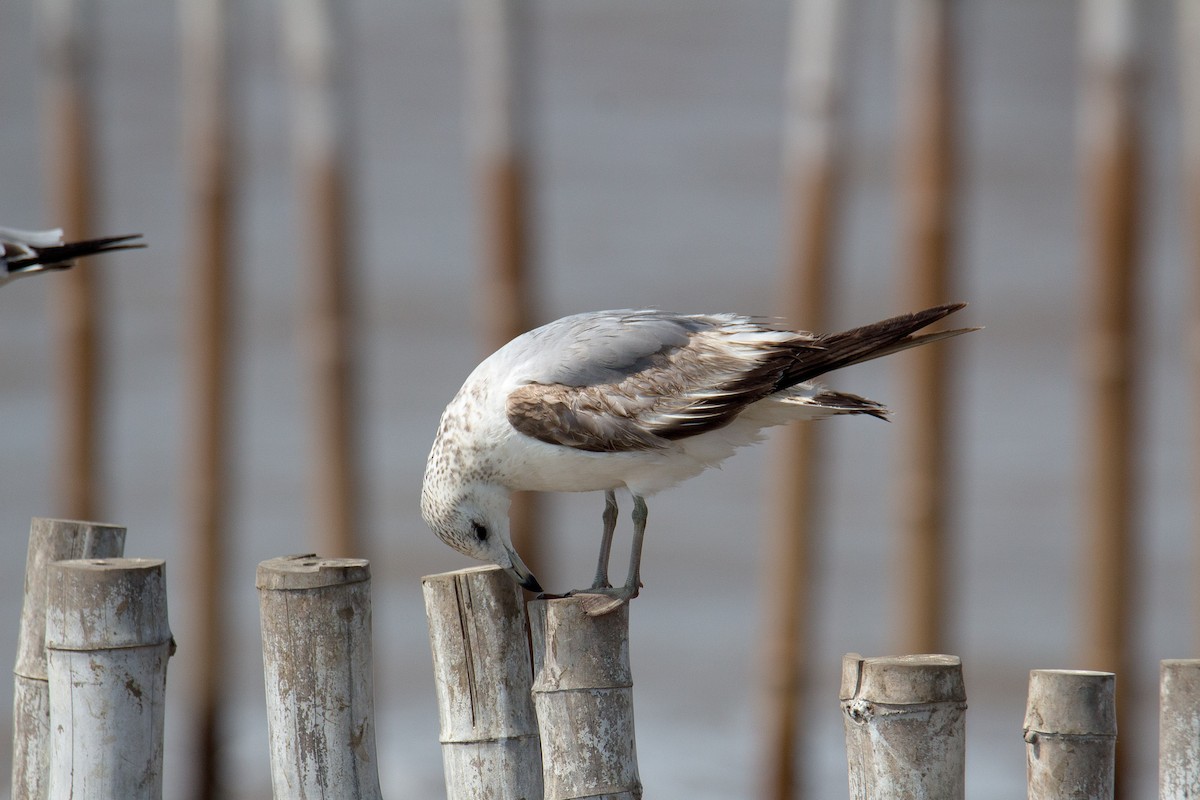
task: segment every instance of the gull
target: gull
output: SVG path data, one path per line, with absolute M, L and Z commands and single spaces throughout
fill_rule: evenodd
M 427 462 L 421 497 L 422 516 L 438 537 L 463 554 L 501 566 L 522 588 L 542 593 L 541 586 L 511 545 L 508 514 L 511 491 L 606 492 L 600 553 L 592 587 L 575 591 L 592 617 L 612 611 L 639 594 L 641 553 L 648 513 L 646 498 L 724 461 L 739 447 L 762 440 L 764 429 L 795 420 L 810 420 L 837 415 L 865 415 L 887 419 L 885 406 L 859 396 L 825 388 L 813 379 L 834 370 L 977 329 L 967 328 L 917 333 L 966 305 L 954 302 L 829 335 L 782 329 L 755 318 L 733 314 L 678 314 L 652 309 L 599 311 L 568 316 L 516 337 L 477 366 L 444 411 Z M 632 494 L 633 539 L 626 582 L 615 589 L 608 581 L 608 564 L 618 513 L 615 491 L 622 487 Z
M 29 231 L 0 227 L 0 286 L 19 278 L 45 271 L 63 270 L 71 267 L 74 259 L 100 253 L 118 250 L 144 248 L 144 243 L 133 241 L 140 238 L 141 234 L 110 237 L 63 243 L 63 230 Z

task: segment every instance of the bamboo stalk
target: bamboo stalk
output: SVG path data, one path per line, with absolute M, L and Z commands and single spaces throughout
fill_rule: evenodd
M 45 69 L 44 132 L 49 144 L 45 155 L 49 176 L 49 195 L 55 221 L 73 240 L 94 237 L 98 186 L 94 138 L 97 127 L 95 76 L 95 4 L 89 0 L 41 0 L 37 7 Z M 57 456 L 57 481 L 59 513 L 72 519 L 92 519 L 99 516 L 100 488 L 100 423 L 103 396 L 102 329 L 102 283 L 97 269 L 73 269 L 53 282 L 51 315 L 56 327 L 56 387 L 59 400 Z
M 625 603 L 612 613 L 597 617 L 587 616 L 576 597 L 529 602 L 534 668 L 533 692 L 541 743 L 545 800 L 584 800 L 592 797 L 607 800 L 637 800 L 643 796 L 638 770 L 634 732 L 632 679 L 629 662 L 629 606 Z
M 259 591 L 273 791 L 276 798 L 348 798 L 352 800 L 380 800 L 374 728 L 370 576 L 369 563 L 361 559 L 323 559 L 312 556 L 293 556 L 264 561 L 258 566 L 256 584 Z
M 837 106 L 839 102 L 838 57 L 843 10 L 841 0 L 797 0 L 793 4 L 787 94 L 787 115 L 784 153 L 785 209 L 784 317 L 811 331 L 826 329 L 830 268 L 838 190 Z M 768 614 L 764 645 L 763 716 L 763 796 L 791 800 L 798 795 L 797 763 L 801 734 L 798 724 L 806 674 L 815 536 L 821 512 L 817 469 L 822 442 L 818 426 L 796 424 L 780 431 L 778 480 L 773 489 L 774 518 L 766 543 L 765 594 Z
M 904 0 L 898 7 L 902 125 L 899 147 L 901 241 L 906 307 L 924 308 L 952 300 L 956 191 L 955 167 L 956 143 L 954 96 L 957 63 L 954 48 L 954 0 Z M 918 348 L 898 358 L 907 386 L 899 450 L 904 456 L 900 490 L 902 535 L 897 581 L 902 588 L 899 648 L 908 652 L 935 652 L 945 646 L 950 553 L 948 527 L 953 471 L 949 449 L 952 415 L 949 347 Z
M 11 789 L 12 800 L 46 800 L 49 788 L 50 698 L 45 644 L 48 572 L 51 563 L 67 559 L 119 558 L 123 553 L 126 530 L 121 527 L 92 523 L 34 517 L 31 524 L 14 679 L 13 761 Z
M 50 567 L 47 595 L 46 638 L 50 709 L 49 797 L 77 800 L 162 800 L 163 736 L 167 662 L 175 647 L 168 624 L 164 561 L 151 559 L 99 559 L 54 562 Z
M 314 524 L 312 535 L 315 549 L 332 556 L 347 557 L 359 554 L 357 510 L 359 506 L 359 450 L 356 432 L 357 402 L 355 276 L 357 255 L 356 237 L 352 227 L 352 114 L 347 56 L 350 43 L 346 5 L 328 0 L 290 0 L 282 5 L 287 56 L 292 80 L 294 157 L 303 203 L 301 243 L 308 287 L 303 337 L 313 390 L 314 464 L 310 481 Z
M 909 798 L 937 798 L 941 800 L 963 800 L 965 788 L 965 726 L 966 698 L 960 659 L 954 656 L 934 655 L 864 658 L 854 653 L 843 657 L 841 697 L 845 730 L 851 800 L 905 800 Z
M 520 589 L 504 571 L 497 567 L 477 567 L 422 578 L 441 726 L 440 736 L 448 800 L 471 800 L 482 797 L 507 800 L 542 797 L 542 768 L 536 719 L 531 694 L 532 674 L 525 607 Z
M 193 683 L 189 690 L 195 722 L 192 796 L 200 800 L 216 798 L 222 770 L 218 748 L 225 630 L 221 605 L 226 531 L 228 524 L 231 481 L 230 421 L 232 324 L 233 318 L 230 278 L 234 240 L 233 207 L 235 165 L 234 161 L 227 24 L 228 0 L 186 0 L 180 6 L 181 20 L 186 175 L 190 221 L 187 250 L 187 309 L 188 417 L 184 522 L 191 551 L 188 560 L 190 606 L 196 621 L 188 639 L 198 657 L 190 663 Z
M 482 290 L 476 302 L 485 321 L 484 338 L 487 350 L 494 350 L 532 327 L 536 315 L 534 293 L 534 256 L 532 252 L 531 142 L 529 98 L 530 52 L 529 0 L 464 0 L 463 17 L 468 93 L 469 141 L 476 195 Z M 540 533 L 541 499 L 536 493 L 515 492 L 509 514 L 513 545 L 535 575 L 544 567 Z
M 1185 223 L 1183 229 L 1190 238 L 1192 269 L 1191 304 L 1186 341 L 1191 373 L 1193 408 L 1200 402 L 1200 5 L 1193 0 L 1177 0 L 1177 26 L 1179 33 L 1181 113 L 1183 152 L 1183 177 L 1185 185 Z M 1200 415 L 1195 415 L 1192 422 L 1193 480 L 1193 496 L 1200 499 Z M 1194 647 L 1200 648 L 1200 587 L 1193 595 Z M 1193 509 L 1193 537 L 1196 563 L 1200 567 L 1200 504 Z
M 1028 800 L 1108 800 L 1113 797 L 1116 735 L 1115 676 L 1111 673 L 1070 670 L 1033 670 L 1030 674 L 1028 698 L 1023 735 L 1027 743 Z
M 1196 795 L 1196 787 L 1200 786 L 1200 682 L 1200 659 L 1164 660 L 1160 663 L 1159 783 L 1159 800 L 1188 800 Z
M 1079 145 L 1082 157 L 1087 297 L 1084 359 L 1086 408 L 1084 538 L 1083 663 L 1092 668 L 1126 675 L 1132 662 L 1131 644 L 1132 602 L 1136 592 L 1134 530 L 1138 498 L 1134 471 L 1138 461 L 1134 415 L 1138 375 L 1136 270 L 1138 258 L 1140 164 L 1136 111 L 1133 104 L 1137 84 L 1133 4 L 1127 0 L 1083 0 L 1081 7 L 1081 55 L 1083 71 L 1080 104 Z M 1130 797 L 1123 785 L 1130 770 L 1117 768 L 1117 797 Z M 1124 708 L 1126 690 L 1119 687 L 1118 708 Z M 1118 746 L 1118 761 L 1126 764 L 1125 747 Z

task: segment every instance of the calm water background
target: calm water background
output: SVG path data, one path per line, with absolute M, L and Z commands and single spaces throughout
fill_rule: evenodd
M 977 800 L 1024 795 L 1022 716 L 1028 669 L 1078 666 L 1078 567 L 1082 396 L 1079 363 L 1082 289 L 1076 133 L 1076 3 L 1065 0 L 975 0 L 963 3 L 963 174 L 960 296 L 973 302 L 963 321 L 988 327 L 957 345 L 959 494 L 951 652 L 963 656 L 969 696 L 968 787 Z M 779 0 L 660 2 L 537 2 L 538 288 L 544 318 L 595 308 L 652 305 L 675 309 L 775 313 L 782 232 L 779 163 L 788 4 Z M 367 493 L 363 537 L 373 565 L 379 749 L 387 797 L 442 795 L 436 715 L 418 577 L 467 565 L 426 531 L 416 507 L 423 463 L 440 410 L 478 358 L 471 191 L 465 160 L 463 80 L 455 3 L 365 0 L 353 4 L 362 150 L 359 154 Z M 185 210 L 176 6 L 139 0 L 103 0 L 98 29 L 105 232 L 143 231 L 151 249 L 104 263 L 109 350 L 105 518 L 129 526 L 128 554 L 167 558 L 178 652 L 169 674 L 167 797 L 186 797 L 190 665 L 205 655 L 189 649 L 188 567 L 181 539 Z M 230 798 L 270 796 L 254 570 L 260 559 L 306 550 L 306 390 L 298 350 L 300 292 L 277 3 L 246 3 L 237 11 L 242 227 L 239 236 L 236 479 L 225 604 L 230 624 L 226 747 Z M 649 797 L 748 798 L 756 785 L 755 677 L 762 591 L 758 585 L 772 448 L 764 445 L 655 500 L 632 632 L 641 772 Z M 1191 411 L 1182 346 L 1189 275 L 1182 246 L 1172 2 L 1144 0 L 1137 6 L 1150 59 L 1141 103 L 1150 149 L 1143 276 L 1145 318 L 1141 428 L 1144 505 L 1139 514 L 1137 664 L 1138 728 L 1122 731 L 1138 753 L 1138 795 L 1153 796 L 1157 660 L 1193 653 L 1188 438 Z M 903 468 L 897 359 L 840 373 L 832 384 L 893 404 L 899 423 L 832 420 L 827 535 L 821 546 L 806 783 L 813 797 L 846 796 L 837 687 L 842 652 L 891 653 L 895 549 L 891 474 Z M 848 327 L 898 312 L 893 195 L 896 108 L 891 3 L 870 0 L 851 14 L 847 182 L 833 320 Z M 0 559 L 0 664 L 13 662 L 29 517 L 54 514 L 51 278 L 21 282 L 0 291 L 0 520 L 7 556 Z M 31 0 L 0 5 L 0 221 L 9 226 L 52 226 L 43 197 Z M 597 495 L 553 499 L 550 589 L 580 585 L 590 577 L 602 503 Z M 0 727 L 8 727 L 8 692 L 0 692 Z

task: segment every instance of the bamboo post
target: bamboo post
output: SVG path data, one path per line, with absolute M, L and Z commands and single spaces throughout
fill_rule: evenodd
M 1115 676 L 1111 673 L 1070 670 L 1033 670 L 1030 674 L 1027 708 L 1024 725 L 1024 737 L 1027 744 L 1028 800 L 1110 800 L 1114 795 L 1115 746 L 1117 729 L 1116 714 Z
M 159 559 L 111 559 L 60 561 L 50 565 L 46 623 L 46 641 L 50 698 L 49 797 L 77 800 L 162 800 L 163 733 L 167 662 L 174 649 L 167 616 L 165 562 Z
M 41 0 L 37 5 L 46 86 L 43 127 L 48 144 L 45 156 L 49 174 L 49 194 L 55 222 L 75 241 L 94 237 L 98 189 L 94 136 L 97 127 L 95 43 L 96 9 L 93 0 Z M 100 424 L 103 378 L 100 272 L 94 269 L 70 269 L 53 282 L 51 315 L 56 327 L 56 384 L 59 401 L 57 463 L 60 514 L 73 519 L 93 519 L 99 516 Z
M 441 729 L 440 736 L 448 800 L 472 800 L 483 797 L 499 800 L 522 800 L 542 797 L 542 770 L 537 726 L 531 694 L 532 675 L 525 608 L 521 592 L 505 571 L 490 565 L 424 577 L 422 581 L 432 654 Z
M 829 297 L 828 278 L 837 204 L 837 107 L 839 100 L 838 57 L 843 10 L 842 0 L 795 0 L 792 13 L 785 148 L 783 152 L 786 244 L 784 317 L 809 330 L 824 331 Z M 764 589 L 767 606 L 762 687 L 763 795 L 778 800 L 791 800 L 797 793 L 797 763 L 800 734 L 798 722 L 806 673 L 815 531 L 821 510 L 818 471 L 812 467 L 820 460 L 821 442 L 818 425 L 792 425 L 780 431 L 778 480 L 773 488 L 774 520 L 767 533 Z
M 27 555 L 24 596 L 19 630 L 14 682 L 13 760 L 11 780 L 11 800 L 45 800 L 48 796 L 50 719 L 49 683 L 45 645 L 48 574 L 50 564 L 60 560 L 98 558 L 119 558 L 123 553 L 126 530 L 122 527 L 93 523 L 34 517 L 31 524 Z
M 1087 401 L 1084 465 L 1085 505 L 1083 512 L 1083 663 L 1091 668 L 1127 675 L 1132 661 L 1130 633 L 1136 584 L 1134 529 L 1138 501 L 1135 474 L 1137 463 L 1135 412 L 1139 356 L 1137 349 L 1137 251 L 1140 173 L 1136 113 L 1133 102 L 1137 86 L 1133 3 L 1128 0 L 1081 0 L 1081 18 L 1083 82 L 1080 103 L 1079 145 L 1082 158 L 1086 272 L 1086 327 L 1083 357 Z M 1117 769 L 1117 797 L 1132 797 L 1122 786 L 1131 769 Z M 1126 748 L 1118 744 L 1118 760 L 1124 765 Z M 1118 710 L 1128 705 L 1118 698 Z
M 309 555 L 271 559 L 258 565 L 256 584 L 259 590 L 272 781 L 275 798 L 379 800 L 380 796 L 374 729 L 370 579 L 369 561 L 361 559 L 324 559 Z
M 961 664 L 957 657 L 945 655 L 921 655 L 870 658 L 848 653 L 843 659 L 840 695 L 844 720 L 851 800 L 907 800 L 913 798 L 960 800 L 964 797 L 966 699 Z
M 1181 112 L 1183 155 L 1183 177 L 1185 188 L 1185 222 L 1183 229 L 1190 238 L 1192 269 L 1191 304 L 1187 342 L 1187 352 L 1190 363 L 1193 404 L 1200 395 L 1200 4 L 1192 0 L 1177 0 L 1177 26 L 1179 33 Z M 1193 479 L 1193 497 L 1200 498 L 1200 415 L 1194 415 L 1192 423 Z M 1193 595 L 1194 648 L 1200 648 L 1200 588 Z M 1196 564 L 1200 567 L 1200 505 L 1193 512 L 1193 538 Z
M 534 668 L 533 695 L 541 741 L 545 800 L 635 800 L 642 797 L 634 734 L 633 692 L 628 639 L 629 604 L 624 604 L 610 614 L 589 618 L 576 598 L 534 600 L 529 603 Z
M 532 251 L 531 142 L 529 88 L 531 70 L 529 0 L 463 0 L 463 27 L 468 85 L 468 130 L 477 204 L 479 249 L 482 266 L 482 290 L 476 301 L 485 325 L 484 338 L 487 350 L 494 350 L 533 327 L 535 301 L 533 296 L 534 258 Z M 540 498 L 536 493 L 514 493 L 510 510 L 512 543 L 536 576 L 543 565 L 539 532 Z
M 189 662 L 192 684 L 189 691 L 194 721 L 191 796 L 199 800 L 215 800 L 223 771 L 219 755 L 221 691 L 225 675 L 221 656 L 225 634 L 221 604 L 225 545 L 232 481 L 230 434 L 233 320 L 230 277 L 233 266 L 235 169 L 229 63 L 231 54 L 227 33 L 228 0 L 186 0 L 180 5 L 186 174 L 190 224 L 187 233 L 187 307 L 188 417 L 184 522 L 191 551 L 188 558 L 190 608 L 195 617 L 192 642 L 197 657 Z
M 355 286 L 357 251 L 352 209 L 353 114 L 347 58 L 351 48 L 346 4 L 330 0 L 289 0 L 281 4 L 293 100 L 292 148 L 303 208 L 301 219 L 301 252 L 307 274 L 307 296 L 302 338 L 312 384 L 315 443 L 310 482 L 313 511 L 312 539 L 316 550 L 338 558 L 361 555 L 357 532 L 359 478 L 356 427 L 357 377 L 355 367 Z
M 1200 659 L 1164 660 L 1160 663 L 1159 800 L 1188 800 L 1196 797 L 1200 786 Z
M 921 309 L 951 300 L 956 196 L 955 168 L 956 144 L 954 93 L 957 65 L 953 44 L 955 0 L 906 0 L 898 5 L 898 18 L 902 121 L 898 150 L 900 174 L 899 220 L 907 308 Z M 952 414 L 950 399 L 950 347 L 918 348 L 900 357 L 907 393 L 900 435 L 904 466 L 900 488 L 902 540 L 899 550 L 897 581 L 902 588 L 900 648 L 908 652 L 935 652 L 945 647 L 949 561 L 948 521 L 953 471 L 949 450 Z

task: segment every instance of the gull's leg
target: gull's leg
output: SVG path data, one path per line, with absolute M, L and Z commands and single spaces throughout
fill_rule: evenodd
M 592 589 L 610 588 L 608 573 L 612 542 L 618 517 L 618 509 L 614 490 L 607 490 L 605 494 L 605 507 L 602 518 L 604 527 L 598 563 Z
M 617 588 L 608 588 L 594 587 L 587 591 L 574 594 L 581 600 L 582 608 L 587 616 L 595 617 L 610 613 L 639 594 L 640 586 L 640 563 L 648 512 L 645 501 L 641 496 L 633 494 L 634 506 L 632 517 L 634 525 L 634 530 L 628 575 L 624 586 Z
M 623 594 L 630 599 L 637 596 L 640 590 L 640 564 L 646 523 L 648 518 L 648 509 L 644 499 L 640 495 L 633 494 L 634 506 L 632 516 L 634 528 L 629 569 Z

